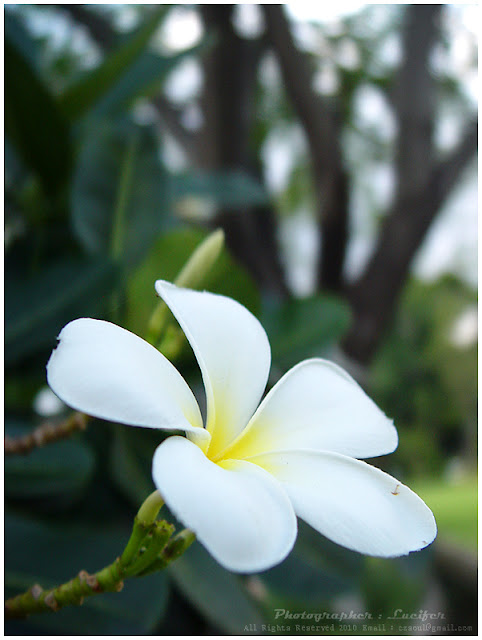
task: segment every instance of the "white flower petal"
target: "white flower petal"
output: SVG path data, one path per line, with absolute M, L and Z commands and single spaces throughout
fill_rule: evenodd
M 174 430 L 186 430 L 201 439 L 209 439 L 209 434 L 202 427 L 202 418 L 196 401 L 186 382 L 175 368 L 159 351 L 137 336 L 113 324 L 104 321 L 82 318 L 67 324 L 59 335 L 59 344 L 53 352 L 47 366 L 47 376 L 50 387 L 62 401 L 73 408 L 97 417 L 129 425 Z
M 295 541 L 297 530 L 296 517 L 287 495 L 276 480 L 263 469 L 248 462 L 231 460 L 223 462 L 223 467 L 211 462 L 200 449 L 184 438 L 173 436 L 164 441 L 156 450 L 153 462 L 153 480 L 168 506 L 182 523 L 195 532 L 200 541 L 220 564 L 231 571 L 247 573 L 262 571 L 280 562 L 288 555 Z
M 207 397 L 207 428 L 212 436 L 209 453 L 211 457 L 226 447 L 244 428 L 254 412 L 266 385 L 270 364 L 270 348 L 266 333 L 257 319 L 244 307 L 232 299 L 211 293 L 183 289 L 163 281 L 157 281 L 155 286 L 158 293 L 168 305 L 181 326 L 189 341 L 201 368 Z
M 320 359 L 311 359 L 298 364 L 285 375 L 266 396 L 246 429 L 224 455 L 231 457 L 244 458 L 264 452 L 297 449 L 307 449 L 321 451 L 331 451 L 358 458 L 372 457 L 389 453 L 396 449 L 398 442 L 397 432 L 393 424 L 345 371 L 333 363 Z
M 361 461 L 334 453 L 323 453 L 304 451 L 293 451 L 267 454 L 252 458 L 252 462 L 259 464 L 280 481 L 288 493 L 296 513 L 318 531 L 335 542 L 348 548 L 368 555 L 384 557 L 396 557 L 423 548 L 432 542 L 436 535 L 436 524 L 432 512 L 418 496 L 407 487 L 380 470 Z

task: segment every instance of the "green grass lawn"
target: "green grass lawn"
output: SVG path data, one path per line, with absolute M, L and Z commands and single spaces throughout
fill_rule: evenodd
M 424 481 L 415 481 L 408 484 L 427 504 L 432 510 L 437 522 L 439 536 L 457 543 L 461 543 L 466 548 L 477 551 L 477 479 L 475 475 L 464 478 L 459 481 L 452 481 L 428 479 Z

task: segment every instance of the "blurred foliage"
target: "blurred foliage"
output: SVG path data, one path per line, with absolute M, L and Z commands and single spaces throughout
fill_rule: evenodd
M 413 483 L 412 487 L 431 507 L 436 519 L 440 536 L 457 543 L 463 548 L 476 552 L 478 543 L 478 519 L 477 515 L 478 501 L 478 483 L 476 475 L 469 475 L 456 480 L 437 481 L 431 478 Z
M 93 450 L 85 443 L 76 439 L 60 441 L 43 448 L 35 449 L 27 456 L 7 456 L 5 462 L 5 499 L 26 500 L 34 500 L 55 503 L 60 499 L 64 505 L 70 501 L 74 502 L 91 481 L 95 460 Z M 30 431 L 32 426 L 27 422 L 8 420 L 5 426 L 6 430 L 11 437 L 22 435 Z
M 5 295 L 8 302 L 5 318 L 5 360 L 9 365 L 45 347 L 52 348 L 56 337 L 66 322 L 80 315 L 95 315 L 101 305 L 102 296 L 111 290 L 117 280 L 115 266 L 107 260 L 100 258 L 92 260 L 65 260 L 48 266 L 31 277 L 26 278 L 12 270 L 7 273 L 5 283 Z
M 31 430 L 41 419 L 33 410 L 33 399 L 45 385 L 45 366 L 61 326 L 82 315 L 111 320 L 143 336 L 157 300 L 153 285 L 158 278 L 173 280 L 208 231 L 201 225 L 189 224 L 178 215 L 201 204 L 206 208 L 252 206 L 267 202 L 266 188 L 242 171 L 171 170 L 163 157 L 166 130 L 141 114 L 147 98 L 165 87 L 166 78 L 188 55 L 199 55 L 211 45 L 207 36 L 195 47 L 170 56 L 151 46 L 153 34 L 169 13 L 170 5 L 133 6 L 135 28 L 117 37 L 113 51 L 103 55 L 91 42 L 92 60 L 73 46 L 73 27 L 56 47 L 33 27 L 36 15 L 58 20 L 58 5 L 6 7 L 5 16 L 5 366 L 6 432 L 12 436 Z M 96 596 L 80 607 L 8 624 L 8 633 L 19 635 L 161 635 L 165 632 L 248 634 L 274 621 L 274 608 L 336 612 L 346 604 L 385 615 L 394 605 L 417 609 L 427 591 L 430 551 L 399 561 L 369 560 L 332 544 L 301 522 L 296 548 L 283 564 L 258 576 L 240 577 L 223 570 L 198 543 L 166 572 L 129 582 L 121 593 Z M 112 561 L 127 540 L 132 519 L 140 503 L 152 489 L 151 458 L 163 435 L 155 432 L 93 421 L 86 432 L 23 456 L 5 460 L 5 596 L 10 596 L 38 582 L 45 587 L 67 580 L 81 569 L 92 571 Z M 449 341 L 451 326 L 466 306 L 475 302 L 474 294 L 452 279 L 429 285 L 411 282 L 394 327 L 372 370 L 374 399 L 395 419 L 402 438 L 394 463 L 406 474 L 432 478 L 419 489 L 436 512 L 441 527 L 473 545 L 473 484 L 443 488 L 439 481 L 447 459 L 470 455 L 475 425 L 475 344 L 462 348 Z M 346 303 L 332 296 L 320 294 L 301 300 L 292 297 L 282 302 L 266 297 L 246 271 L 225 249 L 202 287 L 235 298 L 260 317 L 270 337 L 275 378 L 303 357 L 327 355 L 343 336 L 351 319 Z M 356 71 L 337 65 L 349 114 L 365 76 L 382 88 L 393 69 L 380 68 L 368 13 L 364 12 L 347 27 L 360 48 L 361 62 Z M 256 144 L 260 147 L 273 131 L 296 129 L 291 110 L 279 86 L 260 93 Z M 306 205 L 310 198 L 303 153 L 293 150 L 294 169 L 280 198 L 283 214 Z M 201 392 L 199 370 L 186 343 L 175 361 L 197 395 Z M 87 5 L 115 23 L 116 9 Z M 335 51 L 341 35 L 324 33 L 321 38 Z M 373 139 L 360 135 L 377 149 L 386 144 L 374 130 Z M 169 619 L 168 606 L 179 618 Z
M 65 90 L 59 99 L 61 109 L 69 119 L 75 120 L 87 114 L 93 109 L 102 108 L 104 98 L 109 105 L 119 100 L 118 91 L 118 85 L 124 83 L 124 75 L 139 59 L 144 52 L 146 46 L 158 27 L 160 20 L 167 10 L 161 4 L 133 34 L 128 36 L 122 43 L 106 56 L 102 63 L 93 70 L 86 73 Z M 129 82 L 124 90 L 135 97 L 137 88 L 141 95 L 147 89 L 151 88 L 152 79 L 147 80 L 140 74 L 143 84 L 138 88 L 135 83 Z
M 101 127 L 95 127 L 86 135 L 79 155 L 72 186 L 71 203 L 72 227 L 79 241 L 88 253 L 111 256 L 125 265 L 139 261 L 169 219 L 170 200 L 168 179 L 158 156 L 158 140 L 151 127 L 142 127 L 130 122 L 115 121 L 102 123 Z
M 431 284 L 412 280 L 407 286 L 393 327 L 373 365 L 371 380 L 373 396 L 388 415 L 395 417 L 401 438 L 397 455 L 398 462 L 408 476 L 439 475 L 449 470 L 443 461 L 461 458 L 471 460 L 474 467 L 476 458 L 475 438 L 476 434 L 477 384 L 475 373 L 477 365 L 477 341 L 473 326 L 467 328 L 467 338 L 462 334 L 462 343 L 458 342 L 455 333 L 456 325 L 466 313 L 476 313 L 477 294 L 453 276 L 447 276 Z
M 412 279 L 407 286 L 392 328 L 377 356 L 371 371 L 371 386 L 373 397 L 387 414 L 395 418 L 400 437 L 398 450 L 388 463 L 392 472 L 400 478 L 407 478 L 409 484 L 430 506 L 436 518 L 439 538 L 456 544 L 462 549 L 475 553 L 477 549 L 477 394 L 477 293 L 454 276 L 445 276 L 431 283 L 425 283 Z

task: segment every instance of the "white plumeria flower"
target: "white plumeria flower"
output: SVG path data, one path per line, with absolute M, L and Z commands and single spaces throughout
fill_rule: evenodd
M 345 370 L 320 358 L 303 361 L 285 374 L 258 406 L 267 382 L 271 359 L 268 339 L 260 323 L 246 308 L 228 297 L 180 288 L 162 280 L 154 285 L 182 327 L 201 368 L 207 399 L 207 418 L 205 428 L 196 399 L 180 374 L 158 350 L 137 336 L 109 322 L 82 318 L 69 323 L 60 333 L 59 342 L 47 365 L 49 385 L 64 402 L 80 411 L 103 419 L 135 426 L 184 431 L 187 437 L 173 435 L 162 442 L 154 454 L 152 474 L 157 488 L 176 517 L 188 527 L 221 565 L 232 571 L 247 573 L 266 570 L 282 561 L 291 551 L 297 535 L 297 515 L 339 545 L 369 555 L 393 558 L 427 546 L 436 536 L 436 523 L 430 510 L 416 494 L 386 473 L 357 459 L 391 453 L 398 444 L 396 429 Z

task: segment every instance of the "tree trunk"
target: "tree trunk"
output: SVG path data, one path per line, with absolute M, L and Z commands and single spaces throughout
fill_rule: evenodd
M 313 90 L 313 76 L 309 61 L 305 55 L 297 49 L 281 5 L 263 5 L 268 37 L 279 62 L 287 93 L 303 126 L 309 145 L 312 162 L 312 172 L 316 201 L 318 224 L 320 239 L 320 253 L 317 270 L 317 279 L 319 287 L 336 292 L 342 290 L 342 274 L 348 235 L 349 188 L 348 179 L 342 156 L 341 145 L 343 123 L 337 101 L 324 99 Z
M 443 160 L 436 162 L 433 135 L 435 111 L 434 107 L 436 86 L 429 69 L 429 59 L 433 46 L 437 39 L 441 5 L 411 5 L 407 9 L 404 37 L 404 61 L 399 72 L 393 95 L 393 104 L 398 123 L 398 138 L 395 162 L 397 178 L 397 186 L 393 205 L 384 222 L 373 254 L 363 274 L 347 291 L 354 314 L 352 328 L 344 343 L 344 349 L 348 355 L 362 363 L 368 363 L 372 358 L 392 318 L 414 256 L 421 245 L 431 224 L 477 148 L 477 127 L 474 122 L 469 125 L 458 146 Z
M 259 59 L 264 46 L 260 41 L 251 41 L 240 37 L 234 30 L 231 19 L 234 5 L 200 5 L 207 30 L 215 32 L 217 38 L 216 45 L 204 61 L 205 80 L 203 102 L 205 123 L 198 162 L 201 166 L 218 170 L 241 169 L 250 173 L 256 178 L 261 178 L 250 144 L 250 135 L 253 128 L 255 100 L 256 76 Z M 271 206 L 266 205 L 261 207 L 247 207 L 242 210 L 225 209 L 217 215 L 216 223 L 224 228 L 228 245 L 236 257 L 245 265 L 265 291 L 277 295 L 286 295 L 287 290 L 279 259 L 279 253 L 277 248 L 275 214 Z

